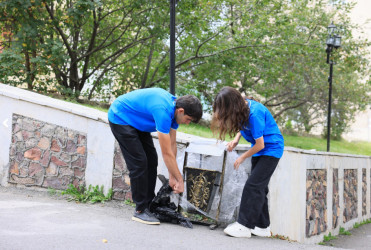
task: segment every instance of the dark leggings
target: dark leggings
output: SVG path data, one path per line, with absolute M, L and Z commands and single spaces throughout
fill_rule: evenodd
M 129 173 L 132 196 L 132 198 L 136 206 L 136 211 L 142 211 L 149 206 L 149 204 L 155 196 L 155 190 L 157 174 L 158 156 L 154 146 L 152 137 L 150 133 L 140 131 L 128 125 L 121 125 L 110 123 L 111 131 L 118 142 L 126 163 Z
M 255 226 L 262 228 L 266 228 L 270 225 L 270 221 L 268 207 L 268 202 L 267 195 L 269 191 L 268 186 L 270 179 L 274 172 L 279 161 L 279 159 L 271 156 L 260 156 L 256 157 L 252 157 L 252 165 L 251 174 L 248 178 L 244 187 L 240 207 L 239 216 L 237 221 L 241 224 L 253 230 Z

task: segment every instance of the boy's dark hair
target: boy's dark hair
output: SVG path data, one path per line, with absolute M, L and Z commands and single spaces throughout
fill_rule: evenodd
M 185 109 L 184 110 L 185 115 L 187 115 L 193 118 L 193 123 L 198 123 L 202 116 L 203 112 L 202 106 L 198 98 L 192 95 L 186 95 L 176 99 L 176 109 L 181 108 Z

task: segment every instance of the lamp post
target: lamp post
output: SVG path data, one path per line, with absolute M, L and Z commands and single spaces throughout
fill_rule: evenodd
M 170 0 L 170 93 L 175 96 L 175 20 L 176 10 L 175 12 L 177 0 Z
M 332 93 L 332 84 L 333 68 L 333 64 L 335 64 L 336 63 L 332 61 L 330 57 L 332 52 L 334 48 L 336 49 L 340 47 L 341 45 L 341 38 L 340 36 L 336 34 L 337 30 L 337 28 L 332 22 L 328 27 L 328 37 L 326 42 L 327 46 L 326 52 L 327 54 L 327 64 L 330 64 L 330 72 L 328 80 L 329 84 L 329 90 L 328 111 L 327 132 L 327 152 L 331 151 L 330 150 L 330 142 L 331 120 L 331 113 Z

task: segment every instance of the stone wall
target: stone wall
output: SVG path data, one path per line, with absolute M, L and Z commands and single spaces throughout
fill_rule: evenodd
M 365 216 L 367 213 L 367 181 L 366 170 L 364 167 L 362 170 L 362 216 Z
M 114 158 L 114 162 L 113 177 L 112 182 L 113 198 L 119 200 L 124 200 L 131 199 L 130 181 L 129 176 L 129 172 L 126 166 L 126 164 L 119 146 L 116 140 L 115 143 Z
M 74 186 L 85 185 L 85 176 L 87 145 L 87 135 L 84 133 L 34 119 L 16 114 L 14 114 L 12 121 L 12 141 L 10 146 L 9 163 L 10 161 L 9 174 L 9 183 L 30 186 L 35 186 L 63 190 L 67 189 L 68 184 L 73 184 Z M 131 199 L 130 183 L 129 174 L 122 153 L 116 140 L 114 153 L 112 181 L 113 198 L 119 200 Z
M 327 184 L 326 180 L 327 176 L 326 170 L 307 170 L 307 177 L 306 184 L 307 188 L 306 211 L 306 233 L 307 237 L 319 234 L 327 230 L 327 205 L 326 201 L 327 195 Z
M 344 204 L 343 221 L 344 223 L 349 221 L 358 217 L 357 204 L 358 200 L 357 187 L 358 182 L 357 179 L 357 169 L 345 169 L 344 172 Z
M 332 223 L 333 229 L 337 227 L 339 223 L 340 210 L 339 191 L 339 179 L 338 175 L 339 173 L 338 169 L 333 169 L 333 185 L 332 208 L 333 208 L 332 215 L 333 216 Z
M 85 184 L 86 152 L 87 154 L 86 134 L 42 121 L 13 113 L 12 122 L 12 138 L 10 146 L 9 161 L 10 165 L 9 170 L 9 183 L 58 189 L 66 189 L 68 184 L 73 184 L 76 186 Z

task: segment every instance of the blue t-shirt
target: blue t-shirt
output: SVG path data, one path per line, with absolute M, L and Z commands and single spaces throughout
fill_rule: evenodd
M 253 155 L 253 157 L 264 155 L 268 156 L 272 156 L 277 158 L 281 158 L 283 154 L 284 144 L 284 140 L 282 135 L 273 117 L 267 108 L 262 104 L 258 102 L 251 100 L 247 100 L 250 111 L 249 118 L 249 124 L 245 129 L 241 131 L 241 135 L 249 142 L 254 146 L 255 144 L 255 140 L 264 137 L 265 148 Z
M 129 125 L 143 132 L 153 132 L 158 131 L 167 135 L 170 131 L 170 128 L 177 129 L 179 125 L 177 124 L 174 116 L 175 108 L 175 101 L 176 97 L 163 89 L 159 88 L 149 88 L 147 89 L 139 89 L 120 96 L 111 105 L 108 112 L 108 119 L 111 123 L 123 125 Z

